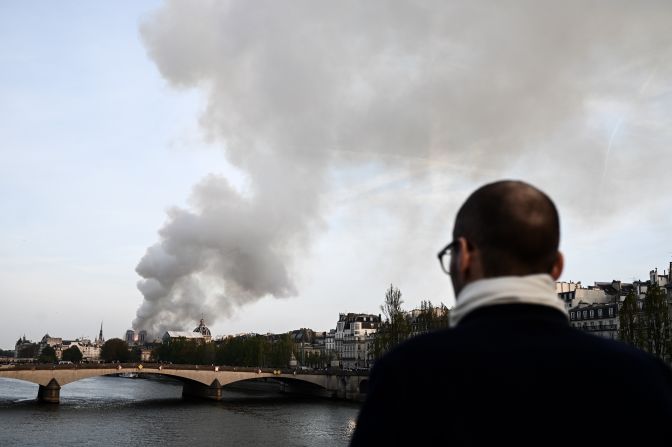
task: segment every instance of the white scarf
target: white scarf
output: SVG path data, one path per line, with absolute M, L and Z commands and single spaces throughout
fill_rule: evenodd
M 547 274 L 535 274 L 526 276 L 507 276 L 478 280 L 468 284 L 462 289 L 456 300 L 456 306 L 450 310 L 450 326 L 454 327 L 469 313 L 481 307 L 502 304 L 531 304 L 548 306 L 559 310 L 568 317 L 564 304 L 555 291 L 555 284 L 553 278 Z

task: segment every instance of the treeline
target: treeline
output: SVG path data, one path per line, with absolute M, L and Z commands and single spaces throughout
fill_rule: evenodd
M 38 343 L 32 343 L 28 344 L 24 344 L 18 347 L 18 351 L 17 356 L 19 358 L 34 358 L 38 355 L 40 347 Z
M 260 335 L 245 337 L 228 338 L 223 340 L 210 343 L 202 343 L 194 340 L 178 339 L 160 345 L 154 349 L 153 356 L 156 361 L 169 362 L 177 364 L 212 364 L 234 366 L 274 367 L 281 368 L 288 367 L 292 354 L 296 355 L 296 349 L 288 333 L 278 337 L 268 337 Z
M 43 346 L 40 351 L 40 345 L 36 343 L 31 343 L 20 347 L 18 357 L 21 358 L 34 358 L 40 363 L 54 363 L 58 360 L 55 349 L 52 346 L 48 345 Z M 62 354 L 62 361 L 70 361 L 74 363 L 82 361 L 83 355 L 77 346 L 73 346 L 61 352 Z
M 130 362 L 139 361 L 141 357 L 139 347 L 134 347 L 132 350 L 125 341 L 118 338 L 114 338 L 106 341 L 102 346 L 100 356 L 103 361 L 112 362 L 116 361 L 121 362 Z
M 56 352 L 53 347 L 47 345 L 42 348 L 42 350 L 37 359 L 38 363 L 54 363 L 58 360 L 56 354 Z M 81 352 L 77 346 L 73 346 L 63 351 L 61 360 L 76 363 L 80 362 L 82 360 L 83 356 Z
M 672 332 L 669 305 L 665 291 L 657 285 L 649 285 L 642 301 L 632 289 L 625 298 L 619 312 L 619 338 L 626 343 L 646 351 L 665 361 L 670 360 L 670 353 L 672 353 Z
M 416 315 L 410 314 L 402 308 L 403 301 L 401 291 L 392 285 L 386 290 L 384 303 L 380 307 L 385 318 L 376 333 L 374 341 L 373 352 L 374 357 L 378 358 L 393 347 L 412 336 L 449 327 L 449 309 L 442 303 L 438 306 L 434 306 L 429 300 L 421 302 L 421 308 Z

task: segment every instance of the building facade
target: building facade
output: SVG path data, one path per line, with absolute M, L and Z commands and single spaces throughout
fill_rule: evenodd
M 162 337 L 162 341 L 165 343 L 169 343 L 174 340 L 181 339 L 192 340 L 204 343 L 209 343 L 212 341 L 212 337 L 211 332 L 208 327 L 204 324 L 204 320 L 202 318 L 199 324 L 192 332 L 186 331 L 166 331 Z
M 348 314 L 340 314 L 335 333 L 334 334 L 334 344 L 337 356 L 340 361 L 341 366 L 346 369 L 366 369 L 371 367 L 373 363 L 373 344 L 375 335 L 381 324 L 381 319 L 380 315 L 347 313 Z
M 577 306 L 581 303 L 589 304 L 604 303 L 612 302 L 615 294 L 610 294 L 603 288 L 596 285 L 586 287 L 582 286 L 581 282 L 573 282 L 556 282 L 556 292 L 563 301 L 565 305 L 565 309 L 569 311 L 573 307 Z
M 583 303 L 569 310 L 570 324 L 571 326 L 593 334 L 599 336 L 610 339 L 618 339 L 619 324 L 619 303 L 609 303 L 587 304 Z

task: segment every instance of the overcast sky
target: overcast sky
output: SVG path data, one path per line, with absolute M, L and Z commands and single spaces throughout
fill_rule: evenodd
M 102 320 L 106 338 L 122 337 L 126 329 L 192 330 L 203 313 L 213 334 L 282 332 L 302 327 L 323 330 L 334 328 L 340 312 L 379 313 L 387 286 L 400 287 L 407 310 L 426 300 L 454 304 L 449 278 L 441 272 L 435 253 L 449 241 L 455 212 L 467 195 L 481 184 L 503 178 L 523 179 L 548 192 L 560 208 L 566 268 L 561 279 L 584 282 L 645 279 L 652 268 L 667 269 L 671 260 L 672 182 L 672 6 L 667 2 L 562 2 L 194 1 L 60 2 L 4 1 L 0 11 L 0 348 L 12 348 L 18 336 L 95 337 Z

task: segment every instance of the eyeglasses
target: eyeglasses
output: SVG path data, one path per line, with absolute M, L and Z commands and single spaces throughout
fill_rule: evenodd
M 453 240 L 440 251 L 437 255 L 441 265 L 442 270 L 447 274 L 450 275 L 450 262 L 452 249 L 456 246 L 458 240 Z

